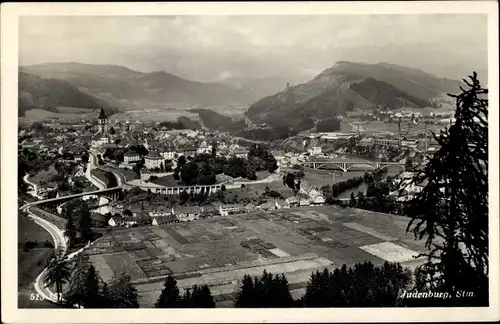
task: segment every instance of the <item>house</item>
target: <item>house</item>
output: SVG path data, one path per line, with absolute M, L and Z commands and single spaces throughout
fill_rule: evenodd
M 219 205 L 219 211 L 220 215 L 225 216 L 226 216 L 229 214 L 233 214 L 238 212 L 241 210 L 241 206 L 237 204 L 228 204 L 224 205 Z
M 324 197 L 320 195 L 314 197 L 309 199 L 310 204 L 312 205 L 323 206 L 325 203 L 326 202 Z
M 238 158 L 242 158 L 244 159 L 248 157 L 248 150 L 244 148 L 235 148 L 237 149 L 233 150 L 233 155 Z
M 290 206 L 285 200 L 279 199 L 277 200 L 275 200 L 275 208 L 277 209 L 281 209 L 290 208 Z
M 137 162 L 141 160 L 140 155 L 137 153 L 132 151 L 128 151 L 130 152 L 125 153 L 123 159 L 124 157 L 124 162 L 125 164 L 129 164 Z
M 200 145 L 197 150 L 197 154 L 205 154 L 211 153 L 212 147 L 211 145 L 207 145 L 206 141 L 203 141 Z
M 214 206 L 210 205 L 206 206 L 202 206 L 201 209 L 200 213 L 200 217 L 205 218 L 211 216 L 219 215 L 218 209 Z
M 183 206 L 175 209 L 174 212 L 175 216 L 181 221 L 187 221 L 194 220 L 200 217 L 201 209 L 199 206 Z
M 302 207 L 306 206 L 310 206 L 310 204 L 309 200 L 305 199 L 301 199 L 299 203 L 300 206 Z
M 160 155 L 165 159 L 169 160 L 173 160 L 177 158 L 177 153 L 175 147 L 172 145 L 167 145 L 162 148 Z
M 310 149 L 308 149 L 308 152 L 312 155 L 320 155 L 322 152 L 322 148 L 320 147 L 315 146 Z
M 272 202 L 266 202 L 262 204 L 257 207 L 261 210 L 270 210 L 275 209 L 275 204 Z
M 132 216 L 124 216 L 126 217 L 122 217 L 122 226 L 129 227 L 136 225 L 138 225 L 138 219 Z
M 148 215 L 151 217 L 155 218 L 160 217 L 167 217 L 174 214 L 174 209 L 173 207 L 169 209 L 167 208 L 163 208 L 163 206 L 158 207 L 160 208 L 155 208 L 155 210 L 153 211 L 149 211 Z
M 116 216 L 112 216 L 108 221 L 108 224 L 112 227 L 128 227 L 133 226 L 138 224 L 138 219 L 132 216 L 126 216 L 114 215 Z
M 195 157 L 197 153 L 197 149 L 193 147 L 189 146 L 188 147 L 184 147 L 180 152 L 180 154 L 185 156 L 186 158 L 189 157 Z
M 302 181 L 300 184 L 300 189 L 299 193 L 304 194 L 310 197 L 314 197 L 322 194 L 321 193 L 318 189 L 317 189 L 312 186 L 307 182 L 306 181 Z
M 299 201 L 296 197 L 292 196 L 287 198 L 286 198 L 285 202 L 291 207 L 295 207 L 299 205 Z
M 162 162 L 163 164 L 164 158 L 158 154 L 159 153 L 155 151 L 151 151 L 144 159 L 145 163 L 144 165 L 146 169 L 156 169 L 156 168 L 160 169 Z
M 160 217 L 153 217 L 152 220 L 151 224 L 155 226 L 156 226 L 173 223 L 178 223 L 179 221 L 179 219 L 174 215 L 168 215 L 170 216 Z
M 247 206 L 246 204 L 244 208 L 247 213 L 252 211 L 256 209 L 256 208 L 255 204 L 254 204 L 250 202 L 249 204 L 248 202 Z

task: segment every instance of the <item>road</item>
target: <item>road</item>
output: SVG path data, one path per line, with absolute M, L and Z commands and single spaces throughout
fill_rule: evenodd
M 65 256 L 68 246 L 63 231 L 58 228 L 53 224 L 42 218 L 34 214 L 30 209 L 30 204 L 26 206 L 21 207 L 21 209 L 27 212 L 29 217 L 36 223 L 40 226 L 44 228 L 51 236 L 54 242 L 54 250 L 56 251 L 61 250 L 61 256 Z M 52 302 L 57 303 L 57 295 L 51 291 L 48 287 L 45 287 L 44 280 L 47 273 L 47 268 L 45 268 L 39 275 L 35 280 L 34 287 L 38 294 L 43 297 L 43 298 Z
M 43 198 L 43 197 L 38 195 L 38 191 L 37 184 L 34 183 L 28 180 L 29 176 L 29 174 L 27 174 L 23 177 L 23 181 L 28 184 L 28 185 L 33 187 L 33 190 L 28 191 L 27 193 L 38 199 L 42 200 Z

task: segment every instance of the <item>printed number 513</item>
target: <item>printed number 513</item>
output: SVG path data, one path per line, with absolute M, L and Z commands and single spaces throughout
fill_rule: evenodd
M 30 296 L 30 300 L 40 300 L 38 301 L 44 300 L 44 297 L 43 297 L 39 294 L 38 293 L 34 294 L 36 293 L 31 293 Z

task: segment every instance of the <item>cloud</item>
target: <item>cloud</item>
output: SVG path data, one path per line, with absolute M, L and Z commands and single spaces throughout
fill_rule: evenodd
M 195 65 L 203 69 L 203 57 L 219 57 L 222 65 L 225 60 L 241 58 L 241 64 L 254 64 L 247 60 L 259 60 L 265 70 L 274 65 L 273 74 L 297 64 L 296 69 L 319 72 L 340 60 L 363 60 L 369 63 L 384 61 L 425 69 L 431 66 L 463 66 L 467 68 L 486 66 L 487 32 L 486 20 L 482 15 L 353 15 L 321 16 L 123 16 L 22 17 L 20 21 L 19 38 L 20 64 L 30 64 L 51 61 L 76 61 L 92 63 L 120 63 L 136 69 L 147 66 L 151 70 Z M 240 73 L 221 66 L 214 66 L 211 78 L 218 78 L 224 71 L 233 75 Z M 443 72 L 451 75 L 454 71 L 443 68 Z M 191 70 L 189 77 L 196 78 Z

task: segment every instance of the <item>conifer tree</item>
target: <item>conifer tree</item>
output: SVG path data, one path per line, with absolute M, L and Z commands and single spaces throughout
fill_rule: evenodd
M 138 295 L 137 290 L 131 281 L 131 276 L 124 272 L 118 276 L 113 278 L 110 283 L 109 286 L 110 301 L 113 308 L 139 308 Z
M 62 284 L 67 283 L 70 278 L 70 271 L 67 263 L 65 260 L 61 261 L 57 261 L 57 259 L 53 258 L 50 263 L 48 268 L 47 275 L 44 279 L 45 286 L 47 287 L 55 284 L 56 288 L 57 298 L 58 301 L 61 301 L 62 293 Z
M 463 80 L 467 87 L 458 95 L 449 95 L 456 99 L 455 121 L 449 128 L 440 132 L 439 136 L 433 135 L 436 141 L 440 144 L 440 148 L 429 161 L 423 170 L 418 173 L 412 181 L 417 184 L 427 181 L 424 189 L 412 199 L 407 212 L 412 219 L 407 230 L 412 232 L 420 239 L 425 238 L 428 251 L 425 255 L 429 261 L 421 268 L 420 279 L 434 290 L 444 291 L 454 295 L 457 291 L 462 290 L 474 292 L 477 298 L 468 302 L 484 305 L 488 303 L 488 119 L 488 90 L 482 88 L 475 72 L 469 80 Z
M 156 308 L 176 308 L 180 307 L 180 303 L 181 301 L 179 289 L 177 285 L 177 281 L 175 280 L 173 276 L 169 275 L 164 283 L 164 287 L 155 305 Z
M 73 244 L 76 237 L 77 231 L 77 229 L 72 216 L 70 213 L 67 218 L 67 222 L 65 226 L 65 230 L 64 234 L 67 238 L 68 236 L 70 246 Z
M 84 292 L 83 305 L 86 308 L 98 308 L 101 297 L 100 299 L 100 286 L 99 277 L 97 271 L 93 265 L 90 265 L 86 274 L 85 283 L 85 288 Z
M 90 265 L 89 257 L 87 253 L 81 253 L 75 257 L 72 269 L 69 287 L 68 291 L 66 293 L 65 299 L 69 305 L 76 305 L 83 306 L 86 292 L 86 283 L 85 283 L 87 271 Z
M 354 194 L 354 192 L 351 192 L 349 203 L 349 207 L 355 207 L 356 205 L 356 198 Z

